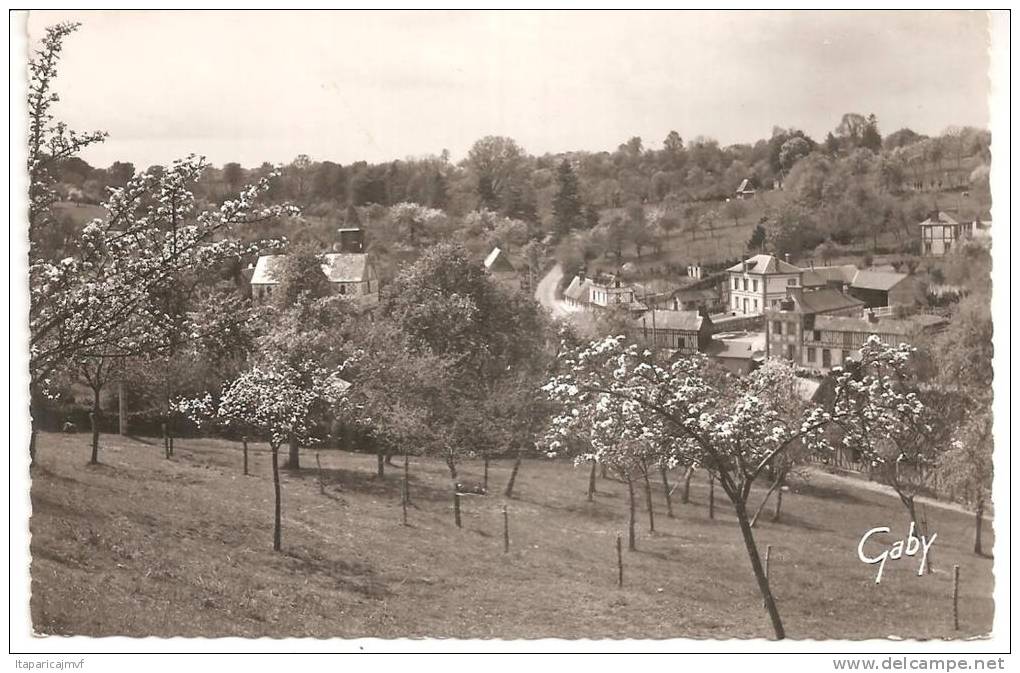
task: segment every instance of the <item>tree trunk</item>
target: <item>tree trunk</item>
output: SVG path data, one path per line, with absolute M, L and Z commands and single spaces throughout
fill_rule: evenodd
M 377 478 L 382 479 L 384 478 L 385 468 L 385 455 L 381 450 L 377 452 Z
M 644 489 L 649 520 L 649 531 L 653 534 L 655 531 L 654 518 L 654 511 L 650 481 L 647 470 L 643 470 Z
M 917 515 L 916 504 L 913 496 L 907 496 L 901 493 L 900 496 L 908 511 L 910 521 L 913 525 L 916 534 L 927 536 L 926 525 L 922 524 Z M 926 559 L 926 573 L 929 574 L 933 573 L 933 565 L 930 552 Z
M 777 493 L 776 503 L 772 518 L 772 522 L 778 522 L 780 518 L 781 514 L 782 499 L 783 495 L 782 487 L 781 486 Z
M 93 409 L 90 415 L 92 439 L 91 450 L 90 464 L 94 465 L 98 464 L 99 438 L 100 434 L 99 427 L 100 401 L 100 392 L 98 389 L 94 391 L 94 398 Z
M 281 488 L 278 456 L 279 452 L 279 446 L 271 444 L 271 453 L 274 488 L 275 503 L 274 508 L 274 532 L 273 547 L 274 551 L 281 551 L 282 545 L 282 528 L 281 505 Z
M 750 527 L 755 528 L 758 520 L 768 501 L 776 490 L 781 488 L 781 479 L 776 479 L 771 486 L 762 500 L 755 512 L 750 521 Z M 775 520 L 777 515 L 772 518 Z
M 660 472 L 663 484 L 664 494 L 667 506 L 667 518 L 674 518 L 674 514 L 672 506 L 671 493 L 670 484 L 669 486 L 667 471 L 665 467 L 660 467 Z
M 488 489 L 489 469 L 490 459 L 488 455 L 486 455 L 483 460 L 484 464 L 483 481 L 483 488 L 487 493 Z
M 597 463 L 596 461 L 592 461 L 588 485 L 587 498 L 589 502 L 593 501 L 596 490 L 596 475 Z
M 690 489 L 690 485 L 694 472 L 694 467 L 689 467 L 686 471 L 684 479 L 684 486 L 681 499 L 681 504 L 689 504 Z
M 733 502 L 745 545 L 751 561 L 753 571 L 756 579 L 772 624 L 777 641 L 785 638 L 785 633 L 780 616 L 759 556 L 747 515 L 745 504 L 737 500 Z
M 710 472 L 709 495 L 709 518 L 714 520 L 714 501 L 715 479 L 715 475 Z
M 982 539 L 983 515 L 985 506 L 983 500 L 978 500 L 977 507 L 975 513 L 975 528 L 974 553 L 980 556 L 983 556 Z
M 37 429 L 35 425 L 34 418 L 31 422 L 31 426 L 29 446 L 30 464 L 30 468 L 34 466 L 36 461 L 36 447 Z
M 520 450 L 518 450 L 516 455 L 514 464 L 504 492 L 505 498 L 511 498 L 512 496 L 515 483 L 522 461 L 522 455 Z
M 403 480 L 406 485 L 405 494 L 406 503 L 410 506 L 411 500 L 409 488 L 409 455 L 405 450 L 403 463 L 404 473 Z
M 299 453 L 300 447 L 296 437 L 292 435 L 289 442 L 289 453 L 287 462 L 285 466 L 287 470 L 296 470 L 300 469 L 300 460 Z
M 629 494 L 629 519 L 628 542 L 628 549 L 631 551 L 636 551 L 636 541 L 635 522 L 636 514 L 635 491 L 632 477 L 628 473 L 627 478 L 627 482 Z

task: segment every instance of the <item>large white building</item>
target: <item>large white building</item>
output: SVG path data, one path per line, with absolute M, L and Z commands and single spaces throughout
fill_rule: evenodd
M 728 277 L 729 309 L 737 314 L 752 315 L 761 315 L 767 307 L 776 307 L 787 295 L 788 288 L 802 286 L 802 269 L 771 255 L 758 254 L 727 269 Z

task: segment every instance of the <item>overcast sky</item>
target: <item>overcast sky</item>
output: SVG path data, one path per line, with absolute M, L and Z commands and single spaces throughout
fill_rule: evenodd
M 84 24 L 65 44 L 57 88 L 62 97 L 56 114 L 76 129 L 107 129 L 110 139 L 82 156 L 96 167 L 124 159 L 142 168 L 192 153 L 205 154 L 215 165 L 236 160 L 247 166 L 289 161 L 299 153 L 346 164 L 361 159 L 374 162 L 449 151 L 458 161 L 477 138 L 491 134 L 512 136 L 532 154 L 570 150 L 611 150 L 631 136 L 641 135 L 647 147 L 657 147 L 672 128 L 686 139 L 706 134 L 726 145 L 769 136 L 774 125 L 800 127 L 820 141 L 845 112 L 876 113 L 883 135 L 905 126 L 932 135 L 951 125 L 988 126 L 988 20 L 984 13 L 948 12 L 700 12 L 557 12 L 393 12 L 363 13 L 275 12 L 32 12 L 27 23 L 33 43 L 46 25 L 69 18 Z

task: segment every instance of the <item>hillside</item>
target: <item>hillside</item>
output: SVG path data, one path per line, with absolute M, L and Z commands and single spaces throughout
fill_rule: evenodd
M 402 527 L 397 468 L 380 481 L 374 478 L 375 456 L 325 451 L 321 453 L 323 495 L 311 451 L 303 463 L 314 467 L 284 477 L 283 553 L 272 553 L 272 487 L 266 453 L 252 454 L 251 477 L 242 476 L 240 446 L 222 440 L 178 440 L 176 458 L 167 461 L 157 440 L 104 436 L 100 467 L 86 467 L 88 437 L 40 433 L 32 489 L 32 620 L 39 634 L 111 635 L 530 638 L 553 636 L 569 638 L 770 637 L 771 631 L 730 506 L 718 490 L 714 521 L 707 516 L 707 483 L 698 475 L 689 505 L 675 503 L 676 519 L 667 518 L 660 484 L 654 492 L 657 534 L 648 535 L 645 508 L 639 504 L 639 552 L 624 552 L 625 585 L 616 587 L 615 535 L 626 528 L 626 488 L 618 482 L 599 479 L 596 503 L 586 503 L 587 470 L 560 461 L 526 460 L 510 502 L 511 553 L 502 553 L 502 496 L 464 497 L 464 529 L 453 527 L 446 466 L 430 460 L 412 460 L 410 526 Z M 779 524 L 764 519 L 755 535 L 762 550 L 772 544 L 772 585 L 791 638 L 960 637 L 987 633 L 992 625 L 992 563 L 971 553 L 972 516 L 930 507 L 927 516 L 938 537 L 933 548 L 935 575 L 917 577 L 917 557 L 888 563 L 881 585 L 874 585 L 875 569 L 856 560 L 856 544 L 866 529 L 889 524 L 895 533 L 881 538 L 888 545 L 905 533 L 905 513 L 894 498 L 819 474 L 784 497 L 784 517 Z M 952 632 L 952 564 L 961 564 L 960 632 Z M 502 490 L 510 465 L 500 462 L 491 467 L 493 491 Z M 465 465 L 466 481 L 481 480 L 481 463 Z

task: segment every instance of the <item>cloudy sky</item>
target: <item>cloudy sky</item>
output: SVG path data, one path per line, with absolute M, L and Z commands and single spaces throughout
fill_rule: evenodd
M 69 18 L 84 24 L 66 43 L 57 88 L 62 97 L 57 114 L 75 129 L 107 129 L 111 138 L 83 156 L 97 167 L 126 159 L 141 168 L 196 152 L 219 164 L 234 160 L 246 165 L 289 161 L 299 153 L 343 163 L 390 160 L 450 150 L 455 160 L 463 157 L 473 141 L 487 134 L 510 135 L 533 154 L 570 150 L 610 150 L 634 134 L 656 148 L 672 128 L 686 138 L 707 134 L 725 145 L 769 136 L 774 125 L 799 127 L 821 140 L 845 112 L 876 113 L 883 134 L 905 126 L 930 135 L 950 125 L 988 125 L 988 19 L 984 13 L 950 12 L 718 12 L 556 12 L 380 12 L 376 13 L 262 12 L 32 12 L 28 20 L 29 40 L 36 40 L 46 25 Z

